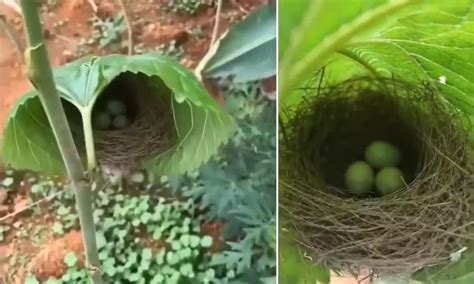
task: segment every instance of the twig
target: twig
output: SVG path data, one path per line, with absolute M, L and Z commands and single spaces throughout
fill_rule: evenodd
M 123 12 L 125 21 L 126 21 L 127 26 L 128 38 L 128 55 L 132 55 L 133 51 L 133 32 L 131 22 L 129 16 L 127 12 L 126 6 L 124 2 L 126 0 L 118 0 L 119 3 Z
M 55 37 L 66 42 L 73 44 L 77 44 L 78 42 L 78 40 L 75 40 L 65 36 L 58 34 L 56 34 Z
M 219 30 L 220 24 L 220 18 L 221 20 L 220 13 L 221 15 L 223 1 L 222 0 L 218 0 L 217 5 L 215 18 L 215 22 L 213 30 L 213 33 L 211 38 L 209 50 L 211 47 L 215 42 L 217 38 Z
M 16 12 L 20 14 L 21 14 L 21 9 L 17 1 L 11 0 L 0 0 L 0 3 L 2 3 L 11 8 Z
M 199 63 L 196 67 L 194 72 L 195 76 L 199 79 L 199 81 L 203 82 L 202 73 L 207 63 L 210 59 L 215 53 L 217 49 L 218 45 L 216 44 L 220 23 L 220 15 L 222 8 L 222 0 L 218 0 L 217 5 L 215 20 L 215 22 L 211 39 L 208 50 Z
M 0 223 L 23 212 L 24 212 L 44 202 L 49 201 L 50 201 L 57 196 L 64 193 L 64 191 L 59 191 L 49 196 L 43 198 L 33 203 L 29 204 L 29 205 L 18 210 L 12 212 L 0 218 Z
M 220 21 L 221 17 L 220 16 L 222 9 L 222 5 L 223 1 L 222 0 L 218 0 L 217 5 L 215 20 L 215 23 L 211 40 L 209 50 L 211 47 L 215 42 L 216 41 L 220 25 Z
M 232 4 L 236 6 L 237 6 L 237 7 L 244 15 L 248 15 L 250 12 L 247 10 L 240 4 L 235 0 L 232 0 Z
M 25 207 L 10 213 L 0 218 L 0 223 L 1 223 L 9 218 L 13 217 L 40 204 L 47 201 L 50 201 L 59 195 L 65 193 L 67 189 L 63 188 L 62 189 L 62 190 L 55 193 L 49 196 L 43 198 L 33 203 L 32 203 Z M 93 189 L 93 191 L 97 191 L 98 192 L 103 191 L 106 187 L 110 185 L 110 178 L 103 183 L 103 184 L 98 187 L 100 189 Z
M 14 44 L 18 54 L 22 62 L 24 62 L 24 58 L 23 53 L 24 55 L 24 50 L 23 45 L 20 39 L 20 38 L 14 29 L 9 26 L 4 15 L 0 15 L 0 28 L 4 29 L 11 42 Z
M 96 4 L 95 4 L 94 0 L 88 0 L 88 2 L 93 10 L 95 14 L 96 12 L 97 14 L 98 8 Z

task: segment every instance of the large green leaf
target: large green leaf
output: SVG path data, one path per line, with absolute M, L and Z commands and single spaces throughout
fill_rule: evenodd
M 207 63 L 203 71 L 206 77 L 222 77 L 233 76 L 233 81 L 238 82 L 251 81 L 269 77 L 276 74 L 276 15 L 274 6 L 265 6 L 249 16 L 243 21 L 230 28 L 227 34 L 220 41 L 216 52 Z
M 346 50 L 356 55 L 360 61 L 375 70 L 379 75 L 388 76 L 392 73 L 403 80 L 430 80 L 448 100 L 460 109 L 470 114 L 474 114 L 474 36 L 473 29 L 474 13 L 472 1 L 456 1 L 456 5 L 433 5 L 400 19 L 397 23 L 369 40 L 356 43 L 348 46 Z M 446 76 L 446 85 L 439 82 L 440 76 Z
M 295 243 L 291 241 L 286 237 L 282 237 L 282 233 L 280 233 L 279 254 L 279 283 L 286 284 L 328 283 L 330 283 L 330 272 L 328 268 L 321 264 L 313 264 L 298 248 Z
M 158 156 L 146 161 L 146 166 L 159 175 L 177 175 L 195 169 L 208 160 L 217 150 L 221 144 L 226 142 L 236 129 L 235 122 L 208 94 L 196 79 L 193 74 L 169 58 L 156 54 L 130 56 L 112 55 L 101 57 L 87 57 L 66 65 L 54 71 L 55 80 L 61 97 L 75 105 L 83 117 L 89 117 L 96 100 L 103 90 L 115 77 L 124 72 L 140 73 L 153 78 L 159 78 L 173 93 L 173 108 L 179 141 L 169 150 Z M 34 170 L 52 174 L 64 174 L 65 170 L 54 137 L 43 109 L 35 92 L 30 92 L 21 99 L 10 115 L 5 132 L 3 149 L 5 162 L 16 168 Z
M 289 43 L 280 43 L 280 94 L 284 98 L 290 94 L 291 90 L 308 78 L 323 65 L 328 56 L 346 45 L 357 36 L 363 37 L 375 26 L 380 25 L 396 12 L 407 6 L 414 1 L 408 0 L 400 0 L 392 1 L 384 0 L 356 1 L 332 0 L 306 1 L 300 0 L 296 1 L 284 0 L 279 3 L 281 20 L 279 24 L 283 33 L 283 40 Z M 291 16 L 283 16 L 289 6 Z M 288 30 L 287 26 L 294 28 Z
M 474 255 L 474 251 L 471 244 L 471 248 L 461 254 L 461 258 L 459 260 L 446 263 L 446 264 L 433 267 L 428 267 L 420 270 L 414 274 L 412 278 L 416 280 L 422 281 L 428 283 L 438 283 L 442 284 L 447 283 L 459 284 L 463 283 L 467 283 L 465 279 L 469 279 L 473 282 L 468 283 L 474 283 Z
M 21 97 L 11 114 L 4 133 L 3 154 L 4 162 L 20 169 L 30 169 L 55 174 L 63 173 L 63 169 L 64 165 L 51 128 L 38 96 L 34 92 L 30 92 Z

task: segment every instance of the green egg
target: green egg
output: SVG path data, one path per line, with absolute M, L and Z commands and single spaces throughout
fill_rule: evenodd
M 114 118 L 112 123 L 113 123 L 114 128 L 118 129 L 122 129 L 128 127 L 130 123 L 129 119 L 124 115 L 119 115 Z
M 126 113 L 127 111 L 127 109 L 125 104 L 123 101 L 115 99 L 111 99 L 113 100 L 109 100 L 106 104 L 106 109 L 109 114 L 113 116 L 121 115 Z
M 358 161 L 351 164 L 346 171 L 345 176 L 345 180 L 347 188 L 351 193 L 357 196 L 361 196 L 366 194 L 370 191 L 373 186 L 374 182 L 374 172 L 372 168 L 371 168 L 369 164 L 363 161 Z
M 393 167 L 398 166 L 401 158 L 401 154 L 397 147 L 387 142 L 383 141 L 374 141 L 366 148 L 365 153 L 365 158 L 368 163 L 375 168 Z
M 109 114 L 105 112 L 99 112 L 93 116 L 93 122 L 94 128 L 101 130 L 103 130 L 110 129 L 112 122 L 112 120 Z
M 384 168 L 377 173 L 376 178 L 376 187 L 377 191 L 382 195 L 386 195 L 394 192 L 400 189 L 404 186 L 403 177 L 403 173 L 397 168 L 391 167 L 387 167 L 389 168 Z

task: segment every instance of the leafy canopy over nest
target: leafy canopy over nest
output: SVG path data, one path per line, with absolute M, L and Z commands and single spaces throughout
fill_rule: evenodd
M 99 98 L 97 104 L 105 103 L 100 100 L 106 100 L 111 97 L 118 97 L 125 101 L 132 110 L 130 115 L 131 123 L 129 126 L 123 129 L 107 131 L 95 130 L 95 142 L 99 163 L 114 167 L 130 167 L 130 165 L 140 166 L 141 162 L 166 150 L 175 142 L 176 131 L 173 121 L 171 92 L 163 83 L 157 84 L 145 75 L 139 74 L 123 73 L 118 77 L 105 89 L 103 94 Z M 153 94 L 158 92 L 159 96 Z M 154 81 L 159 80 L 154 77 Z
M 108 101 L 117 100 L 124 103 L 128 110 L 126 116 L 131 123 L 122 129 L 94 129 L 94 142 L 96 150 L 97 159 L 100 165 L 106 166 L 107 168 L 127 171 L 134 169 L 141 168 L 143 162 L 168 150 L 176 141 L 176 128 L 174 124 L 171 90 L 157 77 L 151 78 L 143 74 L 135 74 L 127 72 L 119 75 L 107 86 L 98 98 L 94 108 L 92 119 L 94 120 L 94 114 L 98 113 L 100 109 L 104 109 Z M 79 113 L 70 105 L 66 104 L 67 112 L 72 120 L 73 124 L 77 130 L 75 134 L 82 136 L 82 121 Z M 75 141 L 84 141 L 81 136 Z
M 472 174 L 469 164 L 467 134 L 462 125 L 463 118 L 439 98 L 438 94 L 426 85 L 417 86 L 391 79 L 356 78 L 333 86 L 304 89 L 311 96 L 307 97 L 294 109 L 288 112 L 288 119 L 282 126 L 280 181 L 282 190 L 280 203 L 286 226 L 296 241 L 306 252 L 334 268 L 356 274 L 364 267 L 380 274 L 408 274 L 422 267 L 438 264 L 448 260 L 451 253 L 465 246 L 467 241 L 474 238 L 470 222 L 469 189 L 472 184 Z M 401 151 L 404 158 L 400 166 L 406 176 L 404 188 L 392 194 L 381 196 L 375 194 L 363 199 L 350 196 L 344 188 L 344 171 L 350 163 L 363 158 L 365 147 L 374 140 L 386 140 L 396 145 Z

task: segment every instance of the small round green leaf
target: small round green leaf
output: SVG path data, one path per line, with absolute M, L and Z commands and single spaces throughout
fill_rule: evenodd
M 209 236 L 204 236 L 201 240 L 200 242 L 201 246 L 202 247 L 207 248 L 211 247 L 213 242 L 213 238 Z
M 35 276 L 27 276 L 29 277 L 25 280 L 25 284 L 40 284 L 40 283 Z
M 152 253 L 151 249 L 147 248 L 143 250 L 142 253 L 142 259 L 144 259 L 148 261 L 152 259 Z
M 69 252 L 65 255 L 64 260 L 65 264 L 69 267 L 74 267 L 78 261 L 78 259 L 74 252 Z

